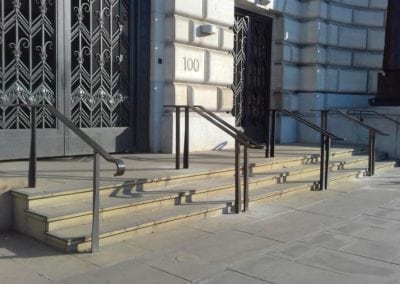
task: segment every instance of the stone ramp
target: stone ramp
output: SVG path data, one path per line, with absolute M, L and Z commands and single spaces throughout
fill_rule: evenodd
M 233 155 L 232 151 L 218 151 L 216 152 L 191 154 L 191 169 L 177 171 L 168 167 L 167 163 L 175 164 L 172 156 L 159 163 L 161 170 L 150 170 L 158 161 L 153 157 L 139 156 L 131 156 L 134 165 L 132 172 L 128 165 L 127 175 L 119 180 L 108 177 L 110 173 L 107 168 L 102 181 L 101 202 L 100 242 L 104 245 L 151 232 L 175 224 L 217 215 L 230 213 L 234 205 L 234 184 Z M 78 167 L 72 174 L 65 172 L 62 177 L 61 169 L 54 167 L 52 175 L 61 186 L 56 186 L 53 179 L 45 184 L 45 175 L 41 176 L 43 187 L 36 189 L 13 189 L 15 225 L 17 230 L 65 251 L 84 251 L 90 248 L 92 189 L 83 185 L 90 176 L 86 174 L 80 187 L 75 187 L 76 183 L 69 183 L 67 178 L 79 171 Z M 278 148 L 276 158 L 268 159 L 263 158 L 263 151 L 251 151 L 250 158 L 252 175 L 250 179 L 250 201 L 257 201 L 290 193 L 316 189 L 319 178 L 319 148 L 302 146 L 282 146 Z M 367 158 L 364 147 L 334 147 L 331 152 L 330 175 L 330 182 L 340 181 L 363 175 L 367 167 Z M 395 161 L 381 161 L 377 163 L 377 170 L 395 166 Z M 382 160 L 387 156 L 378 152 L 377 159 Z M 147 175 L 139 176 L 140 172 Z

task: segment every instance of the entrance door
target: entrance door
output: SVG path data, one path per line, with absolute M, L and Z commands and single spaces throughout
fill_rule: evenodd
M 235 46 L 234 53 L 235 59 L 234 98 L 234 111 L 237 126 L 241 126 L 248 136 L 259 142 L 265 142 L 268 120 L 268 110 L 270 106 L 270 81 L 271 59 L 272 25 L 272 19 L 254 14 L 243 10 L 237 9 L 234 29 L 235 33 Z
M 136 27 L 138 16 L 138 1 L 120 0 L 0 0 L 0 159 L 9 159 L 24 158 L 28 155 L 30 139 L 30 110 L 25 107 L 4 107 L 9 104 L 52 104 L 76 125 L 92 137 L 109 152 L 131 151 L 135 145 L 135 130 L 137 64 L 136 59 L 138 36 Z M 58 156 L 90 153 L 91 150 L 43 108 L 37 114 L 38 142 L 38 152 L 40 156 Z

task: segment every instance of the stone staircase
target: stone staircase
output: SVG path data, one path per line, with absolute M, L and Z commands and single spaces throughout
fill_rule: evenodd
M 127 181 L 121 184 L 104 186 L 101 190 L 100 233 L 100 245 L 119 241 L 139 235 L 153 232 L 164 227 L 217 215 L 231 213 L 234 206 L 234 171 L 233 167 L 180 174 L 179 170 L 169 177 Z M 67 252 L 86 251 L 90 249 L 91 239 L 92 203 L 92 188 L 73 188 L 61 190 L 52 190 L 48 189 L 16 189 L 12 191 L 14 206 L 14 224 L 17 231 L 26 234 L 57 248 Z M 284 194 L 318 189 L 319 176 L 319 155 L 307 155 L 292 157 L 266 159 L 253 162 L 251 157 L 254 152 L 250 152 L 250 202 L 279 197 Z M 328 190 L 332 183 L 364 175 L 366 171 L 368 159 L 365 147 L 347 148 L 332 149 L 331 155 Z M 377 153 L 376 171 L 396 166 L 396 162 L 387 160 L 385 153 Z M 214 163 L 210 158 L 209 163 Z M 319 148 L 315 148 L 316 154 Z

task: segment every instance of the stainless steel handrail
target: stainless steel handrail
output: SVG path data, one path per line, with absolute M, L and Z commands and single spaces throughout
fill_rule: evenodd
M 125 170 L 125 165 L 122 160 L 114 158 L 108 153 L 97 143 L 68 119 L 54 107 L 49 105 L 21 104 L 12 104 L 10 105 L 4 105 L 4 107 L 27 107 L 31 109 L 31 141 L 29 163 L 28 186 L 33 188 L 36 187 L 37 175 L 37 155 L 36 150 L 37 146 L 36 139 L 37 141 L 36 128 L 36 110 L 39 108 L 45 108 L 80 138 L 89 146 L 93 149 L 93 204 L 92 235 L 91 248 L 92 252 L 99 252 L 99 225 L 100 181 L 100 156 L 104 158 L 107 161 L 115 164 L 117 169 L 114 176 L 120 176 L 124 174 Z
M 349 109 L 345 112 L 349 115 L 354 116 L 358 116 L 360 121 L 363 122 L 363 120 L 362 116 L 379 116 L 388 120 L 392 122 L 400 125 L 400 122 L 390 117 L 386 114 L 383 114 L 376 111 L 371 110 L 359 109 Z
M 175 159 L 176 169 L 180 169 L 180 115 L 181 109 L 184 109 L 185 117 L 184 147 L 183 156 L 183 168 L 189 168 L 189 112 L 190 110 L 196 113 L 232 137 L 235 141 L 235 213 L 239 213 L 242 207 L 241 194 L 240 167 L 240 149 L 242 145 L 244 149 L 243 162 L 243 211 L 248 210 L 249 202 L 248 167 L 248 148 L 257 149 L 262 149 L 265 147 L 255 142 L 240 131 L 223 120 L 213 113 L 205 109 L 204 107 L 196 105 L 192 106 L 186 105 L 165 105 L 166 108 L 174 108 L 176 115 L 176 124 Z
M 320 151 L 320 174 L 319 189 L 322 190 L 327 189 L 328 185 L 328 172 L 329 164 L 330 148 L 331 140 L 345 140 L 339 137 L 323 128 L 316 125 L 308 121 L 296 114 L 292 112 L 285 109 L 270 109 L 271 115 L 271 132 L 269 135 L 270 140 L 268 145 L 269 151 L 269 157 L 275 157 L 275 139 L 276 117 L 277 113 L 279 112 L 291 117 L 301 123 L 318 132 L 321 134 Z
M 368 154 L 368 171 L 367 175 L 372 177 L 375 173 L 375 160 L 376 156 L 375 149 L 376 135 L 388 136 L 389 135 L 383 132 L 378 129 L 366 124 L 350 115 L 345 113 L 339 109 L 325 109 L 321 110 L 311 110 L 313 111 L 317 111 L 321 112 L 321 123 L 326 130 L 328 118 L 328 113 L 333 113 L 337 114 L 350 121 L 353 122 L 369 131 Z

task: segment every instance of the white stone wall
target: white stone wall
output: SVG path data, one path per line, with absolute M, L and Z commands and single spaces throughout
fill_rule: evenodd
M 274 101 L 276 106 L 285 108 L 300 112 L 314 122 L 319 124 L 319 117 L 309 111 L 312 109 L 333 108 L 368 107 L 368 98 L 375 94 L 377 86 L 377 74 L 381 68 L 383 58 L 385 13 L 387 0 L 334 0 L 330 1 L 320 0 L 299 1 L 295 0 L 275 0 L 270 3 L 269 7 L 283 14 L 283 33 L 275 38 L 276 44 L 275 62 L 274 67 L 276 71 L 275 79 L 277 83 L 274 92 Z M 295 140 L 303 142 L 318 142 L 319 136 L 312 131 L 293 122 L 287 125 L 288 131 L 282 129 L 281 133 L 292 133 L 292 135 L 285 134 L 281 136 L 281 142 L 291 142 Z
M 233 125 L 235 119 L 228 112 L 232 109 L 233 101 L 233 94 L 230 87 L 233 82 L 233 57 L 230 52 L 233 48 L 234 36 L 231 28 L 234 23 L 234 0 L 165 0 L 163 4 L 164 11 L 160 11 L 164 19 L 163 64 L 157 64 L 157 70 L 164 79 L 163 86 L 160 85 L 160 93 L 162 89 L 162 100 L 157 98 L 158 102 L 156 108 L 161 111 L 156 116 L 161 126 L 159 138 L 154 136 L 153 151 L 173 152 L 175 143 L 175 117 L 170 112 L 159 109 L 160 105 L 201 105 L 210 110 L 217 113 L 222 118 Z M 227 135 L 213 127 L 210 123 L 194 114 L 190 114 L 191 126 L 190 151 L 210 150 L 222 145 L 226 147 L 231 147 L 232 141 L 226 137 Z

